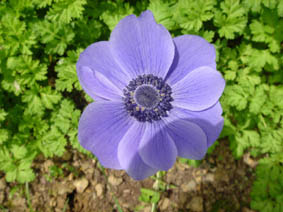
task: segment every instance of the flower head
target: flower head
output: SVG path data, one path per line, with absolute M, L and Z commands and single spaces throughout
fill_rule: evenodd
M 99 160 L 102 165 L 108 168 L 123 169 L 136 180 L 140 180 L 152 175 L 159 170 L 169 170 L 175 162 L 177 156 L 193 159 L 202 159 L 208 149 L 218 137 L 223 127 L 222 109 L 218 101 L 225 87 L 225 82 L 220 73 L 216 70 L 215 55 L 215 48 L 202 38 L 194 35 L 183 35 L 172 39 L 169 32 L 163 26 L 156 23 L 151 11 L 145 11 L 138 17 L 131 15 L 121 20 L 112 32 L 109 41 L 96 42 L 82 52 L 77 63 L 77 71 L 79 80 L 83 88 L 96 102 L 89 104 L 83 113 L 79 122 L 78 138 L 82 146 L 93 153 Z

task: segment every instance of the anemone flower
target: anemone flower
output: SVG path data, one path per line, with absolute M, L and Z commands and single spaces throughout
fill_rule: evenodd
M 222 109 L 219 100 L 225 86 L 225 82 L 221 74 L 216 70 L 215 55 L 215 48 L 201 37 L 193 35 L 184 35 L 173 38 L 164 26 L 156 23 L 151 11 L 145 11 L 138 17 L 130 15 L 121 20 L 112 32 L 109 41 L 100 41 L 89 46 L 82 52 L 76 65 L 78 77 L 84 91 L 96 101 L 87 106 L 80 119 L 78 130 L 78 140 L 83 147 L 93 153 L 104 167 L 115 169 L 123 169 L 135 180 L 145 179 L 160 170 L 168 170 L 174 165 L 177 156 L 197 160 L 202 159 L 208 149 L 218 137 L 223 127 Z

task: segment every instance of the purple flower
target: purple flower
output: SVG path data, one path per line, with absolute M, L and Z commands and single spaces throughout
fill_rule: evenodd
M 131 15 L 126 17 L 120 21 L 111 34 L 109 41 L 97 42 L 91 45 L 81 54 L 77 64 L 77 71 L 79 80 L 83 88 L 96 102 L 89 104 L 83 113 L 79 122 L 78 138 L 82 146 L 93 153 L 104 167 L 125 170 L 133 179 L 140 180 L 150 176 L 160 170 L 169 170 L 175 162 L 177 156 L 198 160 L 203 158 L 208 148 L 218 137 L 223 127 L 222 108 L 218 101 L 225 87 L 225 82 L 220 73 L 216 70 L 215 55 L 215 48 L 202 38 L 194 35 L 184 35 L 172 39 L 168 31 L 163 26 L 156 23 L 151 11 L 145 11 L 138 17 Z

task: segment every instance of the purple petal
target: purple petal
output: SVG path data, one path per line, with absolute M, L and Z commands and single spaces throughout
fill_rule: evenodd
M 174 115 L 178 117 L 180 119 L 185 119 L 198 125 L 205 133 L 207 137 L 207 144 L 209 148 L 215 141 L 216 141 L 220 134 L 223 128 L 224 120 L 222 116 L 221 117 L 222 111 L 221 105 L 218 101 L 217 103 L 208 109 L 207 110 L 195 112 L 184 109 L 178 108 L 174 108 L 174 111 L 176 111 Z
M 109 42 L 101 41 L 103 42 L 98 42 L 91 45 L 84 51 L 81 54 L 77 63 L 77 71 L 80 82 L 83 88 L 92 98 L 105 99 L 116 99 L 121 98 L 123 88 L 127 85 L 130 79 L 121 69 L 116 63 L 111 54 L 109 46 Z
M 81 66 L 78 70 L 78 77 L 81 85 L 85 92 L 92 98 L 98 100 L 119 100 L 123 97 L 120 96 L 122 95 L 121 91 L 117 88 L 104 76 L 101 73 L 93 71 L 93 70 L 86 66 Z
M 90 103 L 84 111 L 80 119 L 78 129 L 78 138 L 82 146 L 86 149 L 92 152 L 99 160 L 102 165 L 107 168 L 121 169 L 121 167 L 118 158 L 117 151 L 119 143 L 130 127 L 132 123 L 132 120 L 124 109 L 124 104 L 119 102 L 101 101 L 100 102 Z
M 145 132 L 145 126 L 143 123 L 135 122 L 128 131 L 121 141 L 118 147 L 118 158 L 123 169 L 127 170 L 126 171 L 133 179 L 138 180 L 142 180 L 156 173 L 158 170 L 151 167 L 144 163 L 139 154 L 138 149 L 139 143 Z
M 198 160 L 202 159 L 204 156 L 207 150 L 207 138 L 205 134 L 201 128 L 197 125 L 185 119 L 179 119 L 167 124 L 166 128 L 168 133 L 170 136 L 174 141 L 178 151 L 178 156 L 191 159 Z
M 171 168 L 174 164 L 176 160 L 177 153 L 177 149 L 173 141 L 165 130 L 165 126 L 163 122 L 159 120 L 159 122 L 150 123 L 146 123 L 145 133 L 140 142 L 139 147 L 139 152 L 142 159 L 145 163 L 152 167 L 156 168 L 160 170 L 167 170 Z
M 169 83 L 172 85 L 174 84 L 186 76 L 190 72 L 199 67 L 204 66 L 209 66 L 216 70 L 216 63 L 215 61 L 216 55 L 214 46 L 206 41 L 206 40 L 199 36 L 193 35 L 184 35 L 173 38 L 175 46 L 175 55 L 173 63 L 166 78 L 167 78 Z
M 174 45 L 170 33 L 163 26 L 156 23 L 152 14 L 150 11 L 145 11 L 138 17 L 131 15 L 126 17 L 120 21 L 111 34 L 110 40 L 112 51 L 120 65 L 134 78 L 143 74 L 153 74 L 160 77 L 165 77 L 172 63 L 174 56 Z
M 217 71 L 208 66 L 204 66 L 196 69 L 188 74 L 181 80 L 172 86 L 174 100 L 172 104 L 174 106 L 186 109 L 193 111 L 199 111 L 204 110 L 214 105 L 219 99 L 223 91 L 225 86 L 225 82 L 221 74 Z

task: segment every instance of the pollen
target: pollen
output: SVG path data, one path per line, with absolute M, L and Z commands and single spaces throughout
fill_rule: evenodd
M 173 100 L 172 96 L 171 98 L 172 91 L 171 87 L 161 78 L 151 74 L 146 75 L 141 75 L 134 79 L 130 81 L 123 91 L 124 95 L 123 99 L 125 106 L 125 108 L 129 114 L 129 115 L 133 117 L 137 120 L 141 122 L 151 122 L 160 120 L 164 117 L 168 117 L 168 112 L 173 108 L 171 104 Z

